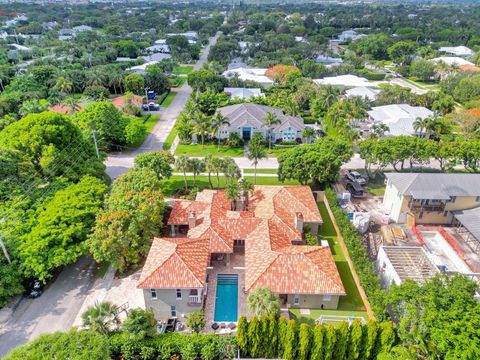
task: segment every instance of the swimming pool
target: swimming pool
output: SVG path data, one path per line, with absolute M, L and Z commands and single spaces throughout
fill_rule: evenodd
M 216 298 L 214 316 L 214 321 L 221 322 L 236 322 L 238 318 L 238 275 L 234 274 L 219 274 L 217 278 Z

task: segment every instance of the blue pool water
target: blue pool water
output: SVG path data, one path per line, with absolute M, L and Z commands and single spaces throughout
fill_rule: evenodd
M 219 274 L 217 280 L 216 296 L 214 317 L 214 321 L 221 322 L 236 322 L 238 318 L 238 275 L 234 274 Z

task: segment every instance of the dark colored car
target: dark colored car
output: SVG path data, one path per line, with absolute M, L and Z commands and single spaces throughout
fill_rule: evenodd
M 35 278 L 28 286 L 26 292 L 26 296 L 29 298 L 37 298 L 42 295 L 43 291 L 44 285 L 40 280 L 36 279 Z

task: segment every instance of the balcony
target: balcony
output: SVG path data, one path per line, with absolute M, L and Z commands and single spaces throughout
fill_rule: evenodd
M 444 212 L 445 210 L 445 204 L 429 204 L 425 205 L 417 204 L 411 204 L 410 206 L 410 210 L 414 212 Z
M 188 300 L 188 305 L 191 306 L 202 306 L 201 299 L 200 295 L 189 295 Z

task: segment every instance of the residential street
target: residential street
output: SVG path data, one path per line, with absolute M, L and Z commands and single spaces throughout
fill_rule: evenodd
M 177 94 L 171 104 L 166 108 L 161 109 L 159 113 L 160 119 L 155 125 L 145 141 L 138 149 L 131 151 L 110 154 L 104 163 L 107 167 L 106 172 L 113 180 L 133 166 L 134 157 L 141 153 L 149 151 L 154 151 L 162 149 L 163 143 L 167 138 L 171 131 L 179 115 L 183 110 L 188 99 L 192 91 L 191 87 L 185 82 L 182 87 L 177 90 Z M 211 38 L 209 45 L 203 51 L 198 61 L 194 66 L 195 69 L 200 69 L 207 60 L 211 45 L 215 44 L 219 35 L 218 34 Z
M 58 277 L 45 291 L 38 299 L 23 298 L 6 324 L 0 324 L 0 358 L 13 348 L 37 337 L 41 334 L 69 330 L 95 279 L 94 274 L 95 265 L 92 259 L 83 256 L 78 262 L 65 268 Z

